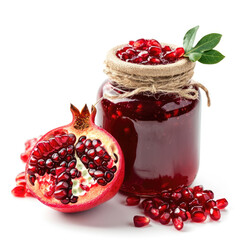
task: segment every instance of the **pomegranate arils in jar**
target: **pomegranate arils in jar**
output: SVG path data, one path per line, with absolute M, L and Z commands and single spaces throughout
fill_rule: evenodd
M 122 60 L 128 62 L 137 64 L 150 65 L 155 65 L 173 63 L 182 58 L 184 54 L 184 49 L 181 47 L 174 49 L 173 50 L 170 46 L 166 46 L 162 47 L 160 43 L 157 40 L 153 39 L 150 40 L 146 39 L 139 39 L 135 41 L 129 41 L 128 45 L 120 49 L 116 52 L 116 56 Z
M 174 226 L 177 230 L 181 230 L 184 226 L 183 222 L 189 220 L 193 222 L 200 223 L 206 221 L 208 214 L 214 220 L 219 220 L 221 216 L 220 210 L 217 206 L 217 204 L 223 208 L 223 207 L 227 205 L 227 200 L 223 198 L 216 201 L 211 198 L 215 194 L 210 190 L 204 190 L 203 186 L 199 185 L 192 188 L 182 185 L 174 189 L 163 190 L 155 197 L 146 197 L 140 204 L 140 198 L 137 196 L 129 196 L 126 200 L 128 204 L 126 205 L 135 205 L 139 204 L 139 207 L 144 209 L 144 213 L 146 216 L 159 221 L 161 224 L 166 225 L 172 220 Z

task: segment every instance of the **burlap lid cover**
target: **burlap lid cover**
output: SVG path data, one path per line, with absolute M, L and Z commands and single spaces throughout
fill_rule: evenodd
M 117 83 L 118 86 L 127 88 L 132 90 L 116 96 L 106 96 L 112 98 L 122 98 L 129 97 L 142 92 L 150 94 L 155 94 L 160 92 L 165 93 L 175 93 L 182 97 L 189 99 L 198 99 L 198 92 L 195 87 L 196 86 L 202 88 L 206 93 L 208 100 L 208 104 L 210 107 L 210 100 L 208 90 L 201 84 L 192 80 L 194 72 L 195 63 L 191 62 L 188 58 L 184 58 L 173 63 L 164 65 L 150 65 L 136 64 L 123 61 L 119 59 L 116 55 L 117 50 L 121 49 L 123 47 L 127 45 L 125 43 L 124 45 L 120 45 L 113 48 L 108 52 L 105 62 L 106 67 L 105 67 L 104 71 L 109 77 L 113 82 Z M 170 45 L 171 47 L 175 48 L 175 45 Z M 167 44 L 162 43 L 162 47 Z

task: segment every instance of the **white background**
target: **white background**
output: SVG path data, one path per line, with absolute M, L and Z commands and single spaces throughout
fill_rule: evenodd
M 225 238 L 237 232 L 239 225 L 239 171 L 240 167 L 239 146 L 239 81 L 239 12 L 238 1 L 229 0 L 225 1 L 151 1 L 132 0 L 124 1 L 64 1 L 2 0 L 0 5 L 0 93 L 1 115 L 0 119 L 1 173 L 1 228 L 0 235 L 8 239 L 92 239 L 169 239 L 201 239 L 212 238 L 216 239 Z M 125 197 L 118 195 L 108 202 L 90 211 L 74 214 L 63 214 L 46 207 L 36 200 L 31 198 L 26 199 L 14 198 L 10 192 L 15 185 L 14 181 L 16 174 L 22 171 L 24 166 L 19 157 L 24 148 L 25 140 L 42 134 L 56 127 L 69 123 L 71 119 L 69 108 L 70 102 L 81 108 L 84 103 L 95 104 L 97 89 L 106 77 L 103 73 L 103 63 L 107 50 L 116 45 L 140 38 L 155 38 L 161 41 L 182 45 L 182 39 L 186 31 L 195 25 L 200 25 L 196 40 L 208 33 L 215 32 L 223 34 L 222 40 L 217 47 L 226 57 L 220 64 L 208 66 L 197 63 L 194 79 L 207 86 L 211 95 L 212 105 L 209 109 L 203 92 L 201 147 L 201 160 L 199 172 L 194 184 L 201 184 L 215 192 L 216 198 L 225 197 L 229 200 L 229 205 L 219 222 L 208 221 L 202 224 L 186 223 L 184 228 L 180 233 L 171 226 L 167 227 L 153 222 L 147 227 L 139 229 L 133 227 L 132 217 L 140 212 L 137 208 L 124 206 Z

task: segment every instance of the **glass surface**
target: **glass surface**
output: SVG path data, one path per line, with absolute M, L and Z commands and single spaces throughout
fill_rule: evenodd
M 193 181 L 197 173 L 199 164 L 200 102 L 199 100 L 189 100 L 178 97 L 173 94 L 160 94 L 153 96 L 148 96 L 141 94 L 125 99 L 102 99 L 97 105 L 96 123 L 114 136 L 120 145 L 124 154 L 125 160 L 125 178 L 120 191 L 143 196 L 153 196 L 159 193 L 163 189 L 176 187 L 180 184 L 190 185 Z M 122 91 L 114 88 L 110 81 L 106 81 L 100 88 L 98 94 L 98 100 L 105 94 L 110 95 L 115 95 Z

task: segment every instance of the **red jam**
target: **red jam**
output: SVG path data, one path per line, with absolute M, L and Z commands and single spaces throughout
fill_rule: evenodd
M 153 96 L 149 96 L 142 94 L 125 99 L 116 99 L 112 100 L 105 98 L 101 100 L 97 106 L 97 110 L 96 123 L 114 136 L 119 143 L 123 151 L 125 159 L 125 178 L 120 191 L 127 193 L 144 196 L 154 196 L 163 189 L 174 188 L 181 184 L 190 185 L 193 181 L 197 173 L 199 164 L 199 141 L 200 119 L 200 101 L 184 99 L 173 94 L 160 94 Z M 114 88 L 110 81 L 106 81 L 99 90 L 98 95 L 98 100 L 105 94 L 109 95 L 121 93 L 121 90 Z

